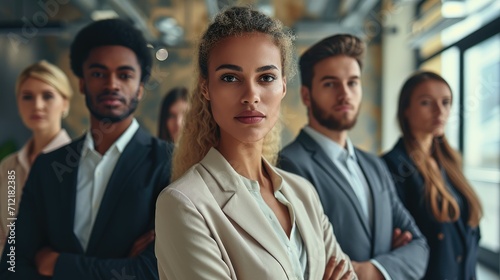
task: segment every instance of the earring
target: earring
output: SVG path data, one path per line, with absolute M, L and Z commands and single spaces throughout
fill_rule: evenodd
M 63 120 L 65 118 L 69 115 L 69 110 L 65 110 L 62 114 L 62 115 Z

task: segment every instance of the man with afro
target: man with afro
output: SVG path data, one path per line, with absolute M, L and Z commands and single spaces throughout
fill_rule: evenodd
M 79 90 L 85 97 L 85 102 L 90 114 L 90 128 L 82 137 L 55 151 L 38 157 L 33 166 L 24 189 L 18 217 L 15 226 L 15 244 L 5 246 L 0 271 L 0 279 L 72 279 L 76 280 L 103 279 L 158 279 L 157 265 L 154 253 L 154 212 L 156 199 L 160 191 L 169 184 L 172 146 L 153 137 L 139 125 L 133 114 L 144 94 L 144 87 L 150 72 L 152 60 L 146 41 L 140 32 L 129 23 L 118 18 L 94 22 L 80 31 L 72 43 L 70 52 L 71 68 L 79 80 Z

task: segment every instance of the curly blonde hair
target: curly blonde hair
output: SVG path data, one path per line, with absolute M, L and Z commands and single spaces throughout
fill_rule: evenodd
M 174 154 L 173 161 L 172 180 L 176 180 L 192 166 L 202 160 L 211 147 L 217 147 L 220 137 L 219 128 L 213 117 L 209 101 L 202 95 L 204 81 L 208 79 L 208 61 L 211 50 L 220 41 L 228 37 L 241 35 L 245 33 L 259 32 L 270 36 L 281 52 L 282 76 L 291 79 L 295 74 L 293 59 L 293 43 L 294 37 L 289 30 L 284 27 L 280 21 L 247 7 L 231 7 L 216 16 L 202 37 L 198 49 L 198 78 L 194 89 L 189 97 L 190 108 L 186 115 L 184 127 Z M 281 125 L 278 121 L 274 128 L 264 137 L 263 155 L 270 163 L 275 164 L 280 146 Z

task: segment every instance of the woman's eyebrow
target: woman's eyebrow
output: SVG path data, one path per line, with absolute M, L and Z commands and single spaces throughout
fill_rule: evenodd
M 217 71 L 218 71 L 222 69 L 227 69 L 236 71 L 241 72 L 244 70 L 239 66 L 231 64 L 223 64 L 221 65 L 214 70 Z

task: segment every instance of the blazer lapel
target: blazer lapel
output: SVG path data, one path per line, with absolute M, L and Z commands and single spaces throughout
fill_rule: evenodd
M 358 218 L 361 222 L 365 231 L 368 236 L 371 236 L 371 231 L 367 220 L 362 211 L 360 203 L 350 184 L 345 177 L 330 159 L 319 145 L 308 135 L 302 130 L 297 139 L 304 147 L 307 150 L 311 153 L 311 157 L 315 163 L 329 175 L 331 179 L 335 181 L 337 186 L 342 190 L 352 204 Z M 317 188 L 334 187 L 336 186 L 315 186 Z
M 67 233 L 75 247 L 82 253 L 84 252 L 83 248 L 80 243 L 74 232 L 75 204 L 76 206 L 76 189 L 77 185 L 78 171 L 82 148 L 84 142 L 85 136 L 84 136 L 76 140 L 65 147 L 67 153 L 63 162 L 58 161 L 53 163 L 53 167 L 56 172 L 60 172 L 61 176 L 59 181 L 60 185 L 60 200 L 62 212 L 61 214 L 62 218 L 60 222 L 62 231 Z
M 237 192 L 230 198 L 222 209 L 225 214 L 236 223 L 267 251 L 280 263 L 286 272 L 290 271 L 291 264 L 285 251 L 282 247 L 280 241 L 261 210 L 250 195 L 246 190 L 241 190 Z M 240 188 L 245 188 L 241 184 Z M 249 210 L 247 211 L 242 211 L 242 209 Z M 247 214 L 251 212 L 251 216 Z
M 466 227 L 467 227 L 462 219 L 461 215 L 455 223 L 455 227 L 456 226 L 458 231 L 460 234 L 460 236 L 465 247 L 468 248 L 467 237 L 467 231 Z M 462 216 L 465 213 L 461 213 Z
M 316 275 L 315 270 L 318 269 L 324 270 L 324 267 L 318 268 L 315 263 L 316 261 L 313 257 L 318 254 L 318 249 L 325 250 L 325 248 L 317 248 L 317 237 L 311 229 L 313 228 L 310 218 L 307 214 L 310 210 L 306 209 L 303 204 L 301 200 L 296 197 L 293 193 L 289 192 L 289 186 L 285 183 L 281 191 L 286 198 L 293 206 L 296 217 L 296 225 L 299 231 L 306 249 L 310 276 Z
M 105 225 L 111 216 L 112 212 L 120 198 L 125 186 L 127 186 L 127 181 L 130 176 L 134 176 L 136 170 L 143 162 L 149 154 L 149 142 L 150 136 L 140 128 L 139 128 L 126 147 L 123 151 L 113 171 L 105 190 L 92 230 L 87 251 L 91 252 L 103 233 Z
M 201 162 L 202 167 L 198 170 L 223 212 L 274 257 L 282 266 L 287 274 L 291 269 L 291 264 L 286 253 L 274 231 L 252 196 L 246 189 L 238 174 L 234 170 L 218 151 L 212 148 Z M 223 173 L 219 170 L 227 170 Z
M 382 201 L 387 201 L 381 197 L 382 193 L 381 179 L 380 179 L 383 175 L 377 173 L 369 161 L 371 160 L 367 158 L 355 148 L 356 156 L 358 159 L 358 163 L 366 179 L 372 199 L 372 209 L 368 209 L 372 212 L 372 226 L 373 238 L 374 242 L 372 242 L 373 246 L 373 251 L 377 251 L 376 246 L 378 246 L 378 242 L 375 241 L 381 236 L 383 231 L 383 227 L 384 227 L 388 224 L 383 221 L 387 221 L 386 212 L 383 211 L 388 207 L 386 205 L 382 205 Z

